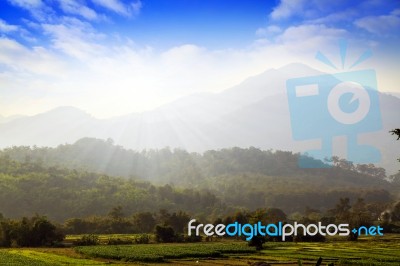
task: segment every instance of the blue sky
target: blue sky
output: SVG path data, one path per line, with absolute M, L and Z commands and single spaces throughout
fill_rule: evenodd
M 349 43 L 349 63 L 367 49 L 372 49 L 374 56 L 361 67 L 377 69 L 379 88 L 384 91 L 400 91 L 398 74 L 400 63 L 400 6 L 399 1 L 369 1 L 283 0 L 279 1 L 181 0 L 140 1 L 104 0 L 5 0 L 0 2 L 0 114 L 6 116 L 16 114 L 35 114 L 62 105 L 76 106 L 98 117 L 106 117 L 151 109 L 175 99 L 192 93 L 221 91 L 269 68 L 278 68 L 292 62 L 301 62 L 323 71 L 331 71 L 314 58 L 317 51 L 321 51 L 334 61 L 338 59 L 337 41 L 345 38 Z

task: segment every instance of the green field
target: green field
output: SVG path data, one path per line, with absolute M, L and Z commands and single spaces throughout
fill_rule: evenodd
M 317 261 L 319 257 L 323 258 L 324 265 L 332 262 L 336 265 L 400 265 L 400 242 L 398 241 L 393 242 L 373 241 L 360 241 L 358 242 L 339 242 L 317 243 L 269 243 L 265 245 L 265 249 L 261 251 L 259 255 L 252 257 L 262 260 L 274 263 L 281 262 L 295 262 L 302 259 L 303 265 L 305 262 L 312 263 Z
M 104 264 L 106 263 L 88 259 L 71 257 L 71 256 L 60 254 L 55 254 L 48 250 L 43 250 L 13 249 L 9 249 L 5 250 L 0 250 L 0 265 L 14 265 L 37 266 L 44 266 L 67 265 L 97 265 Z
M 298 265 L 299 260 L 305 265 L 314 265 L 320 256 L 323 260 L 322 266 L 331 263 L 338 265 L 400 265 L 400 235 L 387 235 L 380 238 L 363 238 L 356 242 L 338 241 L 333 240 L 323 243 L 270 242 L 265 244 L 263 251 L 257 251 L 253 248 L 247 246 L 245 242 L 239 241 L 232 241 L 174 244 L 109 245 L 88 246 L 71 248 L 22 248 L 0 249 L 0 265 L 46 266 L 51 265 L 154 265 L 161 263 L 172 265 L 250 265 L 256 262 L 266 262 L 272 265 Z M 107 235 L 100 237 L 106 239 Z
M 210 257 L 217 258 L 229 255 L 230 254 L 247 254 L 256 252 L 255 248 L 249 246 L 243 242 L 226 242 L 220 243 L 215 243 L 178 244 L 154 244 L 140 245 L 118 246 L 98 246 L 78 247 L 74 249 L 80 253 L 92 257 L 96 257 L 108 259 L 128 261 L 157 262 L 164 262 L 170 259 L 204 258 Z

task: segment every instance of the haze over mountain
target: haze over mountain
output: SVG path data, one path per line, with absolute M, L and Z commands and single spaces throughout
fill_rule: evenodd
M 72 143 L 83 137 L 92 137 L 104 139 L 111 138 L 119 145 L 136 150 L 169 147 L 177 147 L 192 151 L 200 152 L 211 149 L 218 149 L 226 147 L 246 147 L 253 146 L 265 149 L 279 149 L 295 151 L 304 151 L 317 144 L 318 140 L 303 142 L 293 140 L 291 130 L 288 103 L 286 95 L 286 80 L 293 77 L 314 76 L 321 73 L 302 64 L 293 64 L 277 69 L 271 69 L 247 79 L 238 85 L 215 94 L 209 93 L 193 94 L 148 112 L 131 114 L 107 119 L 98 119 L 83 111 L 73 107 L 61 107 L 35 116 L 23 117 L 2 122 L 0 126 L 0 147 L 19 145 L 55 146 L 66 143 Z M 382 161 L 379 165 L 387 169 L 390 174 L 397 171 L 396 159 L 398 155 L 398 149 L 393 137 L 387 131 L 400 126 L 400 117 L 397 113 L 400 109 L 400 98 L 380 93 L 380 105 L 383 122 L 383 129 L 377 132 L 359 135 L 360 142 L 375 146 L 382 151 Z

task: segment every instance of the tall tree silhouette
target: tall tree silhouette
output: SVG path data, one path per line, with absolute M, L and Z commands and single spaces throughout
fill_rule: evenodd
M 398 129 L 391 130 L 390 133 L 393 135 L 397 135 L 397 140 L 399 140 L 400 138 L 400 128 L 396 128 Z
M 390 133 L 393 135 L 397 135 L 397 140 L 399 140 L 400 138 L 400 128 L 396 128 L 398 129 L 391 130 Z M 398 160 L 400 163 L 400 158 Z

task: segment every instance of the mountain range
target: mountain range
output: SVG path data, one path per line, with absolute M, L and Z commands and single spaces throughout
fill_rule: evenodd
M 289 78 L 321 75 L 322 73 L 302 64 L 291 64 L 278 69 L 270 69 L 258 75 L 248 78 L 236 86 L 217 93 L 200 93 L 187 96 L 153 110 L 105 119 L 98 119 L 79 109 L 72 107 L 59 107 L 50 111 L 32 116 L 24 116 L 9 118 L 0 117 L 0 147 L 27 145 L 48 146 L 52 147 L 66 143 L 72 143 L 84 137 L 91 137 L 105 139 L 112 138 L 116 144 L 135 150 L 175 147 L 197 152 L 228 147 L 247 147 L 252 146 L 264 149 L 275 149 L 296 151 L 303 151 L 318 144 L 318 139 L 307 141 L 294 141 L 292 135 L 288 101 L 286 93 L 286 82 Z M 359 142 L 369 144 L 379 148 L 382 154 L 382 161 L 378 164 L 390 173 L 397 171 L 399 167 L 396 163 L 399 149 L 394 137 L 389 134 L 390 130 L 400 127 L 400 98 L 389 94 L 379 93 L 383 128 L 378 132 L 359 134 Z M 344 139 L 338 135 L 338 155 L 345 155 Z

